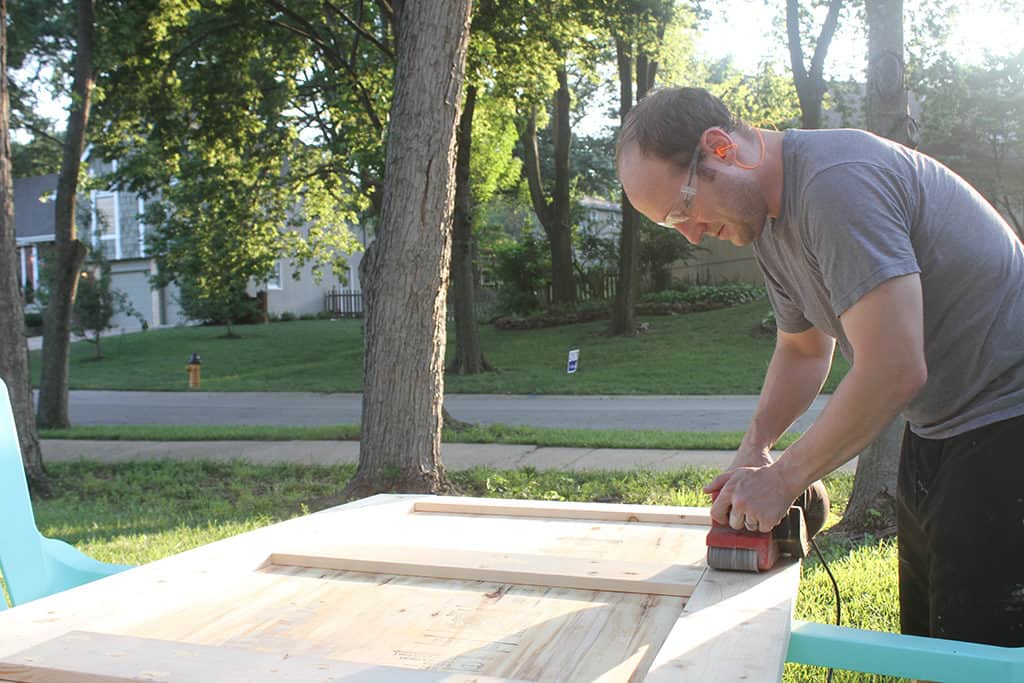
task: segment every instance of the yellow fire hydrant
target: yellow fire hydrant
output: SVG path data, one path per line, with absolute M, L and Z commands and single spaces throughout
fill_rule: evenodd
M 191 357 L 187 365 L 187 369 L 190 389 L 198 389 L 200 386 L 201 364 L 200 356 L 194 352 Z

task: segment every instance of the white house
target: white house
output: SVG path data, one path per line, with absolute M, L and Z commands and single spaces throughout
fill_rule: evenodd
M 147 227 L 141 218 L 147 199 L 134 193 L 121 191 L 91 191 L 79 197 L 77 223 L 79 239 L 101 249 L 111 264 L 113 287 L 125 293 L 132 305 L 151 327 L 188 323 L 179 305 L 177 286 L 154 288 L 150 281 L 157 271 L 156 261 L 147 253 Z M 346 284 L 328 270 L 319 283 L 315 283 L 310 265 L 302 268 L 297 279 L 293 277 L 295 270 L 286 258 L 279 261 L 273 275 L 264 283 L 252 283 L 250 294 L 265 290 L 267 314 L 318 314 L 333 305 L 345 313 L 359 315 L 362 311 L 358 272 L 361 252 L 348 257 L 349 270 Z M 58 175 L 50 175 L 14 179 L 14 200 L 16 239 L 19 257 L 20 281 L 28 304 L 40 281 L 40 247 L 54 241 L 54 205 Z M 114 164 L 91 161 L 87 172 L 94 176 L 115 170 Z M 135 328 L 141 323 L 134 317 L 118 314 L 113 323 L 114 327 Z M 365 245 L 367 236 L 358 235 Z

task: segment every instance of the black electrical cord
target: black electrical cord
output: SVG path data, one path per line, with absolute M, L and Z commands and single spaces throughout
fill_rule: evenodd
M 841 626 L 841 599 L 838 584 L 827 563 L 824 557 L 813 538 L 811 538 L 810 543 L 825 571 L 831 581 L 834 590 L 836 610 L 836 625 Z M 826 683 L 831 683 L 833 675 L 833 669 L 829 668 L 827 672 Z

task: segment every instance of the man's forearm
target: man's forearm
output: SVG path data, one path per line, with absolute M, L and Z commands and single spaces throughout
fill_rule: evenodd
M 776 525 L 792 502 L 806 488 L 869 444 L 928 381 L 923 335 L 923 298 L 917 273 L 888 280 L 866 294 L 843 314 L 841 321 L 855 356 L 855 363 L 810 429 L 774 463 L 729 468 L 705 487 L 705 492 L 719 491 L 710 511 L 714 520 L 738 529 L 744 526 L 766 530 Z M 808 400 L 811 371 L 782 357 L 772 362 L 771 387 L 766 384 L 758 416 L 760 433 L 750 437 L 764 442 L 776 438 L 803 400 Z M 820 337 L 806 334 L 781 336 L 777 348 L 790 348 L 806 358 L 820 356 Z
M 777 346 L 766 374 L 765 381 L 753 418 L 743 439 L 741 449 L 768 451 L 796 419 L 806 412 L 823 385 L 831 366 L 832 348 L 831 343 L 821 347 L 817 355 L 801 353 L 784 345 Z
M 919 374 L 896 367 L 888 369 L 876 367 L 862 372 L 855 366 L 844 379 L 812 427 L 784 453 L 777 463 L 791 488 L 798 491 L 842 465 L 870 444 L 906 405 L 924 382 Z

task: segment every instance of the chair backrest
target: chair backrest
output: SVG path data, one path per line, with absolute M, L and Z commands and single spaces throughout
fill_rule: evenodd
M 43 539 L 36 526 L 20 449 L 20 443 L 6 384 L 0 378 L 0 567 L 10 594 L 15 604 L 36 597 L 48 582 L 46 562 L 44 558 Z

